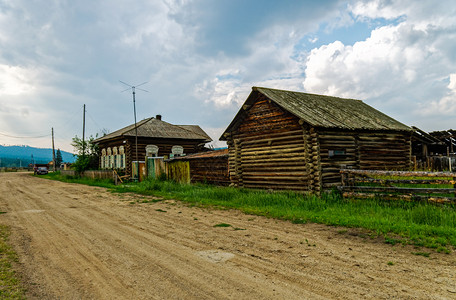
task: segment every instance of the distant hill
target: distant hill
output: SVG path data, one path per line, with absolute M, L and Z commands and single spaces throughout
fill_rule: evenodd
M 52 149 L 48 148 L 38 148 L 27 146 L 4 146 L 0 145 L 0 167 L 15 167 L 26 166 L 32 162 L 32 155 L 35 163 L 47 163 L 52 160 Z M 63 162 L 74 162 L 75 158 L 72 153 L 61 150 Z

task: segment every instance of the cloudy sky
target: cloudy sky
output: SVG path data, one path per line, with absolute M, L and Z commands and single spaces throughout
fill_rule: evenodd
M 25 144 L 42 147 L 51 147 L 51 127 L 55 129 L 56 148 L 72 151 L 71 138 L 77 135 L 81 137 L 83 104 L 87 104 L 86 135 L 115 131 L 134 122 L 132 95 L 119 80 L 135 85 L 146 82 L 136 94 L 137 120 L 161 114 L 164 120 L 174 124 L 199 124 L 216 142 L 254 86 L 260 86 L 359 99 L 404 123 L 429 131 L 456 128 L 456 3 L 452 0 L 430 1 L 398 0 L 352 1 L 324 0 L 320 1 L 220 0 L 111 0 L 107 1 L 35 0 L 0 0 L 0 145 Z

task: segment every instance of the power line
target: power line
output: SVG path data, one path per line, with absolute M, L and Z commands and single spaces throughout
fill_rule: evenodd
M 88 111 L 86 113 L 89 117 L 94 123 L 98 128 L 99 131 L 103 130 L 103 129 L 95 120 Z
M 23 139 L 28 138 L 42 138 L 51 136 L 51 134 L 44 135 L 40 136 L 16 136 L 5 134 L 0 132 L 0 136 L 1 135 L 12 138 L 22 138 L 20 139 L 25 138 Z

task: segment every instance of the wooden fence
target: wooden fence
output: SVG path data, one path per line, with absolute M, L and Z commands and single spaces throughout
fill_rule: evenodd
M 145 162 L 140 162 L 139 167 L 139 179 L 143 180 L 148 177 L 155 178 L 166 178 L 181 183 L 188 183 L 201 181 L 221 185 L 228 185 L 229 182 L 228 175 L 227 156 L 220 161 L 211 159 L 192 160 L 192 164 L 187 160 L 182 159 L 166 160 L 162 157 L 155 157 L 151 158 L 147 158 Z M 119 176 L 115 170 L 90 170 L 85 172 L 80 176 L 95 179 L 113 179 L 115 183 L 122 183 L 127 180 L 131 179 L 130 175 L 123 176 Z M 73 176 L 77 175 L 76 170 L 61 170 L 61 175 Z M 133 174 L 137 174 L 138 162 L 132 162 L 132 166 Z M 202 166 L 204 170 L 204 173 L 200 170 Z
M 167 163 L 168 175 L 168 179 L 170 179 L 180 183 L 190 183 L 190 169 L 189 162 L 187 161 L 171 161 Z
M 339 188 L 343 193 L 344 197 L 368 198 L 401 199 L 411 201 L 425 201 L 441 203 L 456 203 L 456 173 L 444 172 L 423 172 L 391 171 L 356 170 L 348 169 L 342 169 L 340 172 L 342 176 L 342 184 Z M 435 185 L 448 185 L 444 189 L 440 186 L 436 187 Z
M 456 156 L 452 155 L 453 156 L 428 156 L 424 159 L 419 159 L 415 156 L 412 156 L 412 163 L 415 170 L 430 170 L 436 172 L 444 171 L 455 172 L 456 170 Z

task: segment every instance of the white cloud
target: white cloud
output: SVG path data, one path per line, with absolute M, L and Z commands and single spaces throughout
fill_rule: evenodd
M 136 95 L 138 119 L 160 114 L 175 124 L 198 124 L 205 128 L 226 128 L 241 104 L 249 94 L 252 86 L 263 86 L 282 89 L 299 90 L 365 99 L 387 109 L 391 108 L 396 116 L 418 115 L 425 112 L 430 116 L 442 115 L 438 107 L 448 107 L 447 114 L 452 111 L 455 80 L 450 75 L 456 72 L 456 47 L 456 6 L 450 1 L 413 1 L 409 0 L 367 1 L 337 0 L 311 1 L 224 1 L 194 0 L 136 1 L 134 5 L 125 0 L 101 1 L 38 1 L 17 0 L 8 2 L 0 1 L 0 129 L 19 134 L 30 132 L 30 127 L 43 132 L 54 126 L 60 139 L 68 144 L 73 136 L 81 130 L 81 106 L 86 104 L 95 121 L 88 134 L 94 134 L 104 127 L 113 131 L 132 122 L 131 93 L 119 93 L 123 88 L 119 79 L 133 84 L 150 81 L 144 88 L 150 92 Z M 349 31 L 361 20 L 368 22 L 383 18 L 378 24 L 391 24 L 374 29 L 369 38 L 349 46 L 334 40 L 322 45 L 325 35 L 319 36 L 319 28 L 330 30 L 342 27 Z M 320 47 L 300 51 L 302 40 Z M 30 116 L 40 116 L 44 121 L 37 125 L 30 121 Z M 440 117 L 434 126 L 446 126 L 449 122 Z M 47 146 L 49 141 L 43 139 L 41 146 Z
M 33 84 L 36 74 L 35 74 L 34 70 L 32 70 L 17 66 L 13 66 L 3 65 L 0 64 L 0 97 L 4 97 L 29 93 L 34 92 L 35 88 Z
M 456 113 L 456 73 L 454 73 L 449 75 L 449 83 L 447 87 L 447 91 L 446 95 L 441 98 L 442 99 L 432 101 L 430 104 L 425 105 L 421 105 L 420 113 L 425 117 L 434 115 L 449 116 L 454 116 Z
M 376 97 L 389 92 L 397 91 L 414 82 L 417 78 L 416 73 L 426 61 L 435 54 L 426 44 L 426 33 L 405 24 L 401 24 L 397 26 L 385 26 L 372 31 L 371 36 L 364 41 L 358 42 L 351 46 L 345 46 L 339 41 L 313 49 L 308 57 L 306 65 L 306 77 L 303 84 L 307 91 L 345 97 L 366 98 Z M 413 34 L 420 42 L 404 45 L 402 39 Z
M 363 1 L 354 4 L 351 8 L 354 15 L 365 20 L 379 18 L 397 20 L 397 24 L 387 25 L 374 29 L 366 40 L 357 42 L 352 46 L 336 41 L 312 50 L 307 58 L 304 83 L 305 90 L 309 92 L 362 99 L 374 104 L 378 108 L 393 116 L 400 116 L 402 121 L 411 122 L 415 125 L 425 124 L 429 130 L 444 129 L 452 124 L 451 118 L 442 118 L 433 124 L 435 128 L 429 128 L 429 124 L 422 119 L 423 114 L 430 115 L 444 113 L 448 116 L 455 113 L 455 96 L 453 92 L 447 93 L 443 80 L 456 70 L 456 56 L 450 52 L 456 50 L 456 46 L 449 37 L 456 37 L 456 21 L 454 17 L 455 6 L 444 2 L 433 6 L 430 1 L 417 2 L 403 1 Z M 450 90 L 453 86 L 454 77 L 450 77 Z

